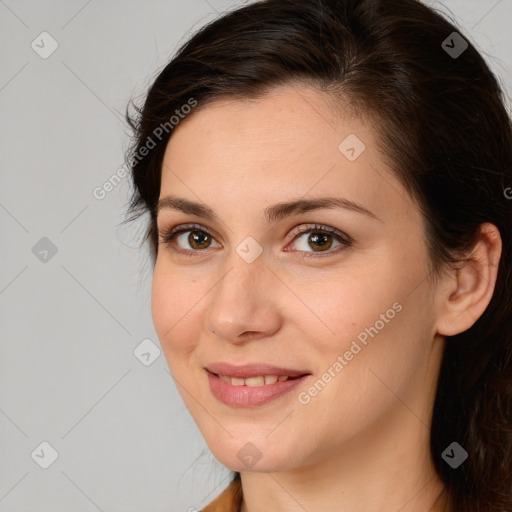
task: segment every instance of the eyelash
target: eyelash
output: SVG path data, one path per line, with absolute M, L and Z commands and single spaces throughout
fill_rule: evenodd
M 304 230 L 296 231 L 292 242 L 301 235 L 312 233 L 321 233 L 331 235 L 343 245 L 335 249 L 317 252 L 301 251 L 294 251 L 292 252 L 305 253 L 300 256 L 307 258 L 312 257 L 314 258 L 328 256 L 341 251 L 351 246 L 353 242 L 353 238 L 342 232 L 326 226 L 317 224 Z M 214 238 L 212 234 L 210 233 L 200 225 L 196 224 L 187 224 L 169 228 L 162 229 L 160 235 L 160 243 L 170 245 L 177 235 L 191 231 L 196 231 L 207 235 Z M 191 256 L 200 256 L 194 253 L 203 253 L 205 250 L 190 250 L 174 247 L 174 251 Z

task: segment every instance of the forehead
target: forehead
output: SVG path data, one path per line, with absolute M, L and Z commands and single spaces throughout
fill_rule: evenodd
M 240 155 L 250 153 L 252 149 L 258 155 L 262 150 L 281 153 L 283 157 L 291 158 L 284 152 L 291 149 L 296 153 L 301 145 L 306 149 L 318 142 L 318 139 L 325 139 L 325 147 L 330 141 L 337 150 L 338 129 L 341 118 L 334 113 L 332 98 L 324 93 L 303 85 L 277 87 L 269 91 L 262 97 L 255 99 L 230 99 L 223 98 L 215 100 L 192 114 L 178 125 L 171 138 L 168 147 L 169 151 L 173 151 L 176 146 L 182 146 L 183 142 L 188 143 L 191 136 L 202 142 L 195 147 L 198 156 L 208 152 L 219 151 L 228 152 L 231 147 Z M 354 116 L 350 116 L 356 126 L 363 123 Z M 350 110 L 347 103 L 346 113 L 348 118 Z
M 341 194 L 348 199 L 364 204 L 372 205 L 374 213 L 388 206 L 397 206 L 397 191 L 401 187 L 385 164 L 376 146 L 375 127 L 367 120 L 351 115 L 348 106 L 346 116 L 340 115 L 344 105 L 338 110 L 334 109 L 331 98 L 320 92 L 307 87 L 292 86 L 277 89 L 256 100 L 217 100 L 185 119 L 174 129 L 163 160 L 161 196 L 167 193 L 217 206 L 221 200 L 224 205 L 239 208 L 243 204 L 255 205 L 255 210 L 261 211 L 270 204 L 307 195 L 309 197 Z

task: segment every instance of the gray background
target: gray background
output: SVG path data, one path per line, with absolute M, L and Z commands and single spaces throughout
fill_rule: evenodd
M 100 201 L 93 196 L 93 190 L 111 177 L 123 165 L 123 153 L 128 142 L 123 115 L 128 100 L 141 95 L 180 43 L 194 31 L 226 9 L 244 2 L 210 0 L 117 0 L 76 0 L 70 1 L 0 0 L 1 67 L 0 90 L 0 151 L 1 157 L 0 224 L 2 234 L 0 276 L 0 512 L 183 511 L 202 508 L 225 487 L 230 473 L 214 459 L 185 408 L 170 375 L 152 323 L 150 307 L 151 265 L 146 248 L 139 247 L 144 221 L 120 227 L 131 188 L 127 177 Z M 512 36 L 509 26 L 512 15 L 512 0 L 446 0 L 428 3 L 450 13 L 486 57 L 509 92 L 512 81 Z M 51 49 L 51 41 L 40 33 L 47 31 L 59 46 L 46 60 L 30 47 L 33 40 L 42 52 Z M 136 357 L 133 350 L 144 340 L 151 339 L 149 355 Z M 46 470 L 39 465 L 51 462 L 51 452 L 42 442 L 49 442 L 59 456 Z M 53 255 L 48 240 L 58 251 Z

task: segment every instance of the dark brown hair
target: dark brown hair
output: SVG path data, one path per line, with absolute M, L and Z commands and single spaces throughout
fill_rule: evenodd
M 156 207 L 160 192 L 162 161 L 167 142 L 172 135 L 172 126 L 156 141 L 155 130 L 192 99 L 198 103 L 191 116 L 217 98 L 259 98 L 273 87 L 296 83 L 310 84 L 337 102 L 349 102 L 361 116 L 378 120 L 380 149 L 424 216 L 427 240 L 434 274 L 470 254 L 481 224 L 488 221 L 498 227 L 503 243 L 496 287 L 489 307 L 469 330 L 447 339 L 434 407 L 430 450 L 438 473 L 446 485 L 449 510 L 468 512 L 512 512 L 512 203 L 505 191 L 512 187 L 512 131 L 502 89 L 487 64 L 460 29 L 432 9 L 415 0 L 265 0 L 248 4 L 224 15 L 200 29 L 180 49 L 151 85 L 143 107 L 127 118 L 134 131 L 133 146 L 127 156 L 135 189 L 128 209 L 131 221 L 148 211 L 150 216 L 144 240 L 149 240 L 153 263 L 158 251 Z M 454 470 L 440 456 L 454 440 L 468 452 L 468 459 Z M 460 56 L 448 53 L 444 40 L 453 48 L 453 31 L 470 44 Z M 139 154 L 150 138 L 156 143 L 141 159 Z

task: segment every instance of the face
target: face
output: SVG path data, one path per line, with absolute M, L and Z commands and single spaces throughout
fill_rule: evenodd
M 161 237 L 152 286 L 152 312 L 155 328 L 180 394 L 215 457 L 229 469 L 272 471 L 296 469 L 327 460 L 335 454 L 350 456 L 351 449 L 361 450 L 376 433 L 395 430 L 399 422 L 424 430 L 419 418 L 428 421 L 440 356 L 434 349 L 436 306 L 429 279 L 429 261 L 420 211 L 391 172 L 377 148 L 377 125 L 348 115 L 335 115 L 325 95 L 310 88 L 282 87 L 255 101 L 218 101 L 180 122 L 168 144 L 164 158 L 157 225 Z M 215 375 L 235 372 L 215 363 L 257 366 L 240 370 L 239 377 L 297 374 L 296 379 L 233 381 Z M 184 207 L 184 201 L 201 204 L 208 212 Z M 276 205 L 299 201 L 307 207 L 280 208 Z M 162 237 L 172 229 L 182 230 L 164 242 Z

